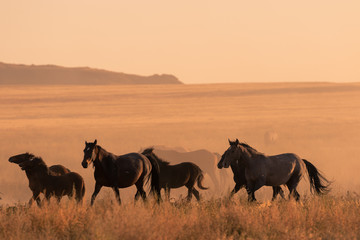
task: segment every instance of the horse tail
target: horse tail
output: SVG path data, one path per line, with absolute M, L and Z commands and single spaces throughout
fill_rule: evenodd
M 76 194 L 75 197 L 77 201 L 78 202 L 82 201 L 83 197 L 84 199 L 85 191 L 85 184 L 84 179 L 78 174 L 76 173 L 75 172 L 73 177 L 75 178 L 74 182 Z
M 151 188 L 151 192 L 155 194 L 155 199 L 156 197 L 158 201 L 159 200 L 161 199 L 160 190 L 161 192 L 160 183 L 160 168 L 157 161 L 151 157 L 146 157 L 148 158 L 150 162 L 152 167 L 150 175 L 151 175 L 151 184 L 150 182 Z
M 313 194 L 314 189 L 318 195 L 327 193 L 330 191 L 329 187 L 331 183 L 331 182 L 326 179 L 318 170 L 313 164 L 308 161 L 304 159 L 302 159 L 304 162 L 306 166 L 308 172 L 310 184 L 310 189 Z
M 204 190 L 208 189 L 208 187 L 204 187 L 202 184 L 202 182 L 204 178 L 204 176 L 202 172 L 201 171 L 197 179 L 197 184 L 200 189 Z
M 83 181 L 82 186 L 81 198 L 83 198 L 85 194 L 85 189 L 86 191 L 85 187 L 85 183 Z

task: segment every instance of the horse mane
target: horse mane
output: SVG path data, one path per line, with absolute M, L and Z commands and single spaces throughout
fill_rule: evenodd
M 110 152 L 109 152 L 100 146 L 98 145 L 94 146 L 97 147 L 99 152 L 102 151 L 104 154 L 105 152 L 107 156 L 111 156 L 112 159 L 116 159 L 116 155 Z
M 35 155 L 29 152 L 24 153 L 28 156 L 29 160 L 35 158 Z
M 166 166 L 170 165 L 170 162 L 164 160 L 160 158 L 153 152 L 154 148 L 152 147 L 148 148 L 147 148 L 141 153 L 144 155 L 148 155 L 152 154 L 151 155 L 159 164 L 166 165 Z
M 249 153 L 253 155 L 253 154 L 258 155 L 264 155 L 264 153 L 258 151 L 246 143 L 244 142 L 239 143 L 240 145 L 246 148 L 249 152 Z
M 30 153 L 26 153 L 29 157 L 29 161 L 36 164 L 31 167 L 31 169 L 39 169 L 46 172 L 48 174 L 50 174 L 50 170 L 43 159 L 39 156 L 35 156 L 35 155 Z
M 33 160 L 31 161 L 35 160 L 39 160 L 38 161 L 37 165 L 39 166 L 46 167 L 48 170 L 48 167 L 44 161 L 40 156 L 34 156 L 33 154 Z

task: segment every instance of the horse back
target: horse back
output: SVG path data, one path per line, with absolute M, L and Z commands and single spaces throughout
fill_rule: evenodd
M 46 184 L 46 190 L 54 193 L 59 196 L 64 195 L 72 195 L 74 188 L 76 192 L 77 192 L 85 187 L 85 184 L 83 179 L 80 174 L 79 174 L 75 172 L 70 172 L 60 176 L 53 176 L 49 175 L 49 178 Z
M 269 169 L 273 169 L 272 168 L 280 170 L 285 168 L 292 169 L 299 165 L 301 160 L 301 158 L 295 154 L 291 153 L 286 153 L 282 154 L 270 156 L 267 156 L 267 158 L 265 161 L 265 163 Z
M 266 177 L 266 185 L 279 185 L 284 184 L 294 175 L 301 176 L 303 167 L 303 164 L 301 158 L 295 154 L 291 153 L 286 153 L 284 154 L 275 155 L 266 157 L 264 160 L 263 168 L 261 169 Z
M 50 167 L 49 166 L 50 173 L 51 175 L 58 176 L 63 175 L 67 173 L 72 172 L 70 170 L 62 165 L 54 165 Z
M 160 186 L 163 188 L 167 186 L 171 188 L 176 188 L 181 187 L 188 183 L 189 182 L 195 182 L 197 178 L 202 172 L 202 170 L 195 164 L 191 162 L 182 162 L 182 163 L 171 165 L 160 166 Z
M 151 170 L 151 164 L 147 157 L 141 154 L 137 153 L 129 153 L 127 154 L 121 155 L 116 157 L 115 163 L 118 169 L 121 171 L 121 170 L 126 171 L 139 171 L 150 172 Z

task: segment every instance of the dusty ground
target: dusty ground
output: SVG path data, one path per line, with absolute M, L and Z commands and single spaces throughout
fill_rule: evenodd
M 144 147 L 155 145 L 163 145 L 171 147 L 181 147 L 189 150 L 206 149 L 212 152 L 223 153 L 228 145 L 227 139 L 239 138 L 260 151 L 270 154 L 293 152 L 310 161 L 334 181 L 333 194 L 349 191 L 360 192 L 360 163 L 359 159 L 360 119 L 360 84 L 298 83 L 273 83 L 269 84 L 241 84 L 133 86 L 64 86 L 55 87 L 3 86 L 0 89 L 0 188 L 3 203 L 23 202 L 28 200 L 31 194 L 26 177 L 19 167 L 8 162 L 9 156 L 28 151 L 41 156 L 49 165 L 61 163 L 85 177 L 88 199 L 93 190 L 94 182 L 92 169 L 83 169 L 80 163 L 83 157 L 84 141 L 97 139 L 99 144 L 107 150 L 118 154 L 137 151 Z M 308 185 L 306 181 L 300 193 L 308 192 Z M 99 198 L 112 193 L 108 191 L 104 191 L 99 194 Z

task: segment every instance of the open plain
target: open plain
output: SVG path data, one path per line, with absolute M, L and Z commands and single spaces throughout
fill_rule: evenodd
M 163 239 L 256 238 L 286 239 L 303 238 L 360 238 L 360 160 L 359 146 L 360 140 L 360 83 L 244 83 L 240 84 L 96 86 L 0 86 L 0 190 L 1 194 L 0 227 L 0 238 L 17 239 L 60 238 L 140 238 Z M 134 188 L 120 192 L 124 205 L 116 207 L 112 191 L 103 189 L 100 193 L 94 208 L 88 208 L 89 200 L 94 187 L 93 168 L 83 169 L 81 163 L 83 157 L 84 141 L 98 140 L 99 145 L 116 154 L 135 152 L 149 146 L 160 146 L 187 151 L 203 149 L 221 154 L 228 148 L 228 138 L 244 141 L 258 150 L 270 155 L 287 152 L 292 152 L 310 161 L 323 172 L 326 177 L 333 181 L 331 195 L 321 198 L 310 195 L 308 180 L 303 179 L 299 192 L 303 199 L 300 203 L 280 200 L 270 204 L 271 190 L 267 187 L 257 192 L 260 204 L 247 204 L 244 189 L 231 202 L 225 198 L 233 186 L 232 174 L 228 175 L 226 187 L 207 192 L 202 190 L 203 202 L 198 203 L 156 206 L 139 204 L 133 206 Z M 26 176 L 17 165 L 8 162 L 8 157 L 25 152 L 30 152 L 42 157 L 48 165 L 61 164 L 83 176 L 86 184 L 85 204 L 78 207 L 64 199 L 60 206 L 52 204 L 41 209 L 34 206 L 29 209 L 23 206 L 31 196 Z M 174 195 L 176 202 L 181 201 L 181 195 L 186 193 L 184 188 Z M 58 220 L 55 216 L 60 216 L 63 220 Z

